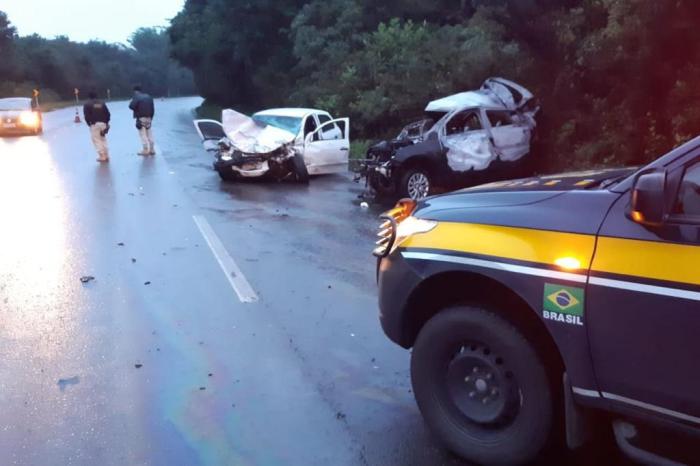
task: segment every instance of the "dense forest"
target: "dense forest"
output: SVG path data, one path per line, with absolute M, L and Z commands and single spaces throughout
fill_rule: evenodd
M 188 0 L 169 30 L 173 57 L 193 71 L 200 94 L 213 102 L 246 110 L 283 105 L 317 106 L 353 119 L 354 138 L 386 137 L 419 115 L 429 99 L 478 87 L 485 77 L 502 76 L 519 82 L 535 92 L 542 104 L 535 148 L 537 159 L 547 170 L 617 164 L 641 164 L 700 132 L 700 2 L 692 0 L 342 0 Z
M 33 88 L 40 88 L 42 102 L 73 99 L 73 89 L 77 87 L 85 97 L 88 90 L 93 89 L 105 98 L 109 88 L 112 98 L 131 96 L 133 84 L 138 83 L 156 96 L 196 94 L 191 72 L 175 63 L 170 57 L 170 45 L 166 31 L 161 28 L 141 28 L 130 37 L 129 46 L 95 41 L 84 43 L 73 42 L 64 37 L 48 39 L 35 35 L 19 37 L 6 14 L 0 11 L 0 97 L 23 95 L 30 96 Z

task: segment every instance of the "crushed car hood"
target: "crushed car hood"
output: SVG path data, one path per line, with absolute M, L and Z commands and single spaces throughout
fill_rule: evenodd
M 248 154 L 265 154 L 273 152 L 281 147 L 294 141 L 296 137 L 293 133 L 268 125 L 264 125 L 254 120 L 250 117 L 230 109 L 222 110 L 222 125 L 227 137 L 236 150 Z
M 619 168 L 568 173 L 496 182 L 460 190 L 446 194 L 427 198 L 418 204 L 415 215 L 422 218 L 437 218 L 438 213 L 455 209 L 459 210 L 532 205 L 576 190 L 592 192 L 608 192 L 604 190 L 596 190 L 605 180 L 623 179 L 634 173 L 638 168 Z

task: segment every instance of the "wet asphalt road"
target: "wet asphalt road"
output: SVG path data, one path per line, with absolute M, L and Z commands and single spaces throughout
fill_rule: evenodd
M 308 185 L 268 182 L 224 184 L 210 168 L 212 156 L 204 152 L 192 127 L 190 110 L 201 101 L 193 98 L 158 101 L 154 130 L 159 154 L 151 159 L 135 156 L 140 144 L 124 102 L 110 104 L 114 120 L 109 137 L 112 161 L 107 165 L 97 164 L 85 125 L 72 123 L 73 109 L 46 114 L 44 136 L 0 139 L 0 312 L 0 449 L 3 464 L 38 465 L 186 465 L 207 464 L 274 465 L 464 465 L 438 445 L 426 430 L 410 391 L 409 353 L 387 341 L 377 321 L 375 266 L 371 253 L 379 208 L 361 209 L 355 200 L 361 189 L 346 176 L 316 177 Z M 257 300 L 241 302 L 200 230 L 203 220 L 244 275 Z M 84 285 L 79 278 L 88 275 L 96 278 Z

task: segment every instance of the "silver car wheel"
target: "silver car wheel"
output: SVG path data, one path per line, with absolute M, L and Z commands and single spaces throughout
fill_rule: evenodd
M 424 198 L 428 196 L 430 188 L 430 182 L 427 175 L 422 172 L 416 172 L 411 175 L 408 180 L 407 185 L 407 191 L 411 199 L 415 200 L 419 200 Z

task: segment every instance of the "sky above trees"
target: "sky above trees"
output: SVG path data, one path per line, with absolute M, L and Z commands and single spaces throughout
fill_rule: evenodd
M 84 42 L 95 39 L 109 42 L 126 44 L 131 34 L 140 27 L 168 26 L 169 22 L 182 8 L 185 0 L 1 0 L 0 7 L 11 19 L 18 33 L 23 36 L 35 33 L 46 38 L 53 38 L 57 36 L 66 36 L 73 41 Z

